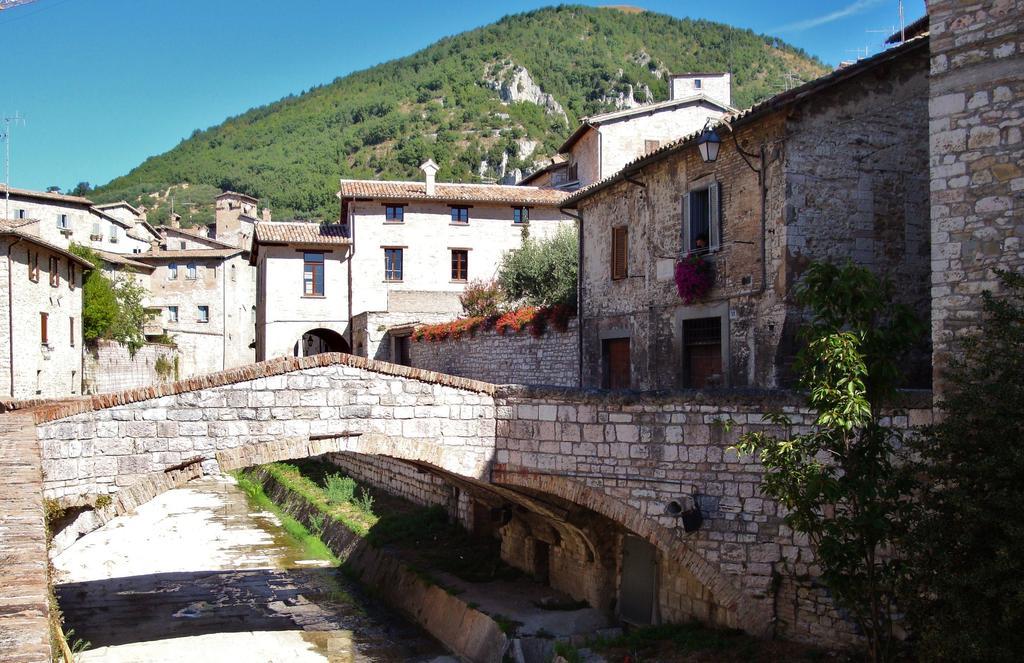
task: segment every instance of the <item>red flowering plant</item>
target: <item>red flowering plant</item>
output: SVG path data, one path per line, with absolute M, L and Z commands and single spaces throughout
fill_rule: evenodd
M 705 299 L 710 291 L 714 283 L 714 275 L 711 263 L 700 256 L 692 255 L 679 261 L 675 267 L 675 281 L 680 298 L 688 305 Z
M 534 337 L 541 337 L 550 326 L 561 333 L 567 331 L 570 318 L 575 314 L 575 307 L 560 304 L 548 307 L 536 307 L 528 306 L 506 312 L 499 315 L 479 316 L 460 318 L 450 322 L 420 326 L 415 329 L 412 335 L 414 341 L 438 342 L 449 339 L 457 340 L 467 335 L 472 337 L 478 331 L 494 331 L 502 336 L 509 332 L 515 334 L 527 328 Z

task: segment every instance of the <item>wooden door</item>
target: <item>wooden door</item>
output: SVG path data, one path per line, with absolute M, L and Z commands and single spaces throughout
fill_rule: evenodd
M 629 338 L 603 340 L 603 368 L 604 372 L 603 387 L 609 389 L 629 389 L 631 385 L 630 342 Z
M 620 618 L 629 623 L 637 625 L 645 625 L 653 623 L 657 568 L 657 550 L 647 541 L 628 534 L 623 540 L 620 588 Z

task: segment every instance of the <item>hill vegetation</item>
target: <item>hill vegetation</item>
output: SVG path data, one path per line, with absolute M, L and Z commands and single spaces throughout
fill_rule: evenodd
M 345 76 L 327 84 L 236 116 L 217 126 L 196 132 L 167 153 L 152 157 L 127 174 L 90 193 L 99 202 L 122 199 L 145 204 L 144 196 L 159 192 L 162 198 L 148 200 L 157 208 L 166 207 L 177 184 L 206 185 L 189 196 L 226 188 L 257 196 L 274 210 L 275 218 L 331 218 L 337 214 L 337 177 L 418 179 L 418 165 L 430 156 L 442 166 L 439 179 L 451 181 L 492 181 L 532 167 L 535 160 L 554 151 L 583 116 L 623 107 L 627 104 L 667 99 L 667 73 L 690 71 L 732 71 L 734 105 L 744 107 L 783 89 L 787 76 L 807 80 L 827 71 L 820 62 L 776 39 L 716 23 L 674 18 L 656 13 L 562 5 L 506 17 L 493 24 L 444 39 L 412 55 Z

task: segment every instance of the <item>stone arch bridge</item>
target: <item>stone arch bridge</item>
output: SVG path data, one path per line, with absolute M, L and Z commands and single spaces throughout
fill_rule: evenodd
M 763 635 L 774 631 L 795 639 L 833 642 L 852 637 L 850 628 L 813 581 L 796 580 L 815 571 L 809 548 L 783 526 L 777 506 L 758 494 L 761 467 L 729 450 L 741 432 L 765 426 L 763 413 L 785 407 L 799 423 L 811 423 L 792 395 L 765 392 L 630 394 L 495 385 L 341 354 L 323 354 L 295 359 L 279 359 L 170 384 L 69 400 L 6 402 L 0 420 L 8 463 L 41 463 L 41 481 L 19 483 L 24 508 L 38 515 L 43 497 L 70 507 L 92 506 L 63 536 L 65 541 L 199 474 L 324 454 L 358 478 L 421 502 L 447 502 L 467 525 L 501 536 L 503 556 L 514 565 L 534 573 L 542 566 L 552 586 L 613 612 L 623 590 L 622 549 L 626 538 L 651 546 L 657 562 L 650 619 L 666 621 L 698 619 Z M 671 503 L 701 510 L 703 525 L 687 533 Z M 919 408 L 896 413 L 897 423 L 914 424 L 928 411 L 924 397 Z

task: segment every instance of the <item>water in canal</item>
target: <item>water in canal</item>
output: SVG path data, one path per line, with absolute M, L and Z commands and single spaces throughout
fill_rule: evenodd
M 85 663 L 185 661 L 189 663 L 237 661 L 298 663 L 332 661 L 450 661 L 442 647 L 413 625 L 364 598 L 324 559 L 313 559 L 284 531 L 275 515 L 258 510 L 230 479 L 206 478 L 161 495 L 129 514 L 82 538 L 54 559 L 58 598 L 65 617 L 65 627 L 92 644 L 78 660 Z

